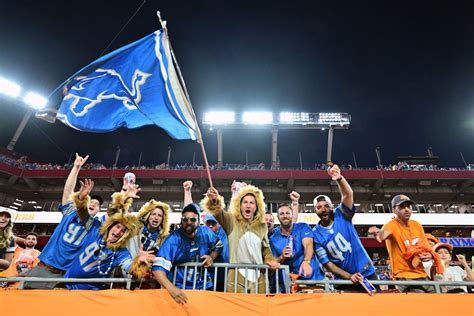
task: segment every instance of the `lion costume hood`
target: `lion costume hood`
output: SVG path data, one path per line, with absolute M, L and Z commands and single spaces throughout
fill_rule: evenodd
M 170 208 L 168 204 L 152 199 L 141 207 L 138 213 L 137 217 L 140 222 L 140 229 L 147 225 L 149 216 L 154 209 L 158 208 L 162 209 L 163 213 L 163 218 L 162 222 L 160 226 L 160 231 L 157 240 L 157 246 L 161 246 L 161 245 L 164 240 L 169 234 L 170 230 L 169 219 L 169 212 Z
M 108 233 L 112 227 L 118 223 L 122 224 L 126 229 L 122 237 L 116 242 L 112 244 L 107 245 L 109 249 L 114 250 L 114 251 L 125 247 L 127 243 L 130 238 L 137 234 L 139 226 L 137 219 L 135 216 L 128 214 L 116 214 L 109 217 L 102 225 L 100 229 L 100 233 L 103 237 L 104 242 L 106 242 Z
M 243 218 L 240 207 L 241 201 L 245 196 L 250 195 L 254 196 L 256 200 L 257 208 L 254 218 L 250 223 L 250 225 L 254 225 L 256 223 L 265 223 L 264 218 L 266 207 L 264 200 L 263 192 L 258 188 L 254 186 L 250 185 L 246 185 L 239 190 L 230 201 L 229 212 L 233 213 L 237 220 L 242 223 L 243 222 L 247 223 L 247 221 Z

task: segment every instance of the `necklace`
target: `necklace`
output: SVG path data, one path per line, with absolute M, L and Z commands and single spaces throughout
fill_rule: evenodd
M 112 254 L 108 268 L 107 267 L 106 271 L 102 271 L 101 268 L 102 261 L 101 259 L 102 249 L 105 248 L 105 244 L 101 242 L 99 245 L 98 267 L 98 271 L 100 275 L 104 276 L 109 275 L 109 273 L 112 268 L 116 252 L 115 249 L 112 253 Z M 107 254 L 106 257 L 107 259 Z

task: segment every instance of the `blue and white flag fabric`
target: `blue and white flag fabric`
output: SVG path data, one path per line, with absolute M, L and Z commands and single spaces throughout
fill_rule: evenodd
M 172 138 L 182 140 L 196 140 L 197 131 L 196 120 L 190 103 L 181 84 L 171 57 L 171 50 L 168 38 L 164 30 L 159 30 L 139 40 L 103 56 L 77 72 L 66 81 L 65 95 L 57 114 L 57 118 L 65 124 L 78 130 L 90 132 L 109 132 L 122 127 L 131 129 L 154 124 L 164 129 Z

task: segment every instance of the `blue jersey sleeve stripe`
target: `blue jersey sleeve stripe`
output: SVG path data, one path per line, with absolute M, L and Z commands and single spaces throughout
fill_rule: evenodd
M 172 266 L 172 262 L 162 257 L 158 257 L 154 260 L 153 264 L 153 268 L 157 267 L 161 267 L 168 271 L 171 271 Z M 155 268 L 154 270 L 156 270 Z

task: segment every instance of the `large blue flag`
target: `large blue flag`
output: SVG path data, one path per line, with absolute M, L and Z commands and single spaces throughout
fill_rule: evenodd
M 112 52 L 102 57 L 80 70 L 68 79 L 67 92 L 58 111 L 57 118 L 65 124 L 78 130 L 90 132 L 109 132 L 121 127 L 133 129 L 146 125 L 154 124 L 164 129 L 172 138 L 181 140 L 188 139 L 195 140 L 197 128 L 194 113 L 183 89 L 171 58 L 171 50 L 166 33 L 162 30 L 153 33 L 139 40 Z

